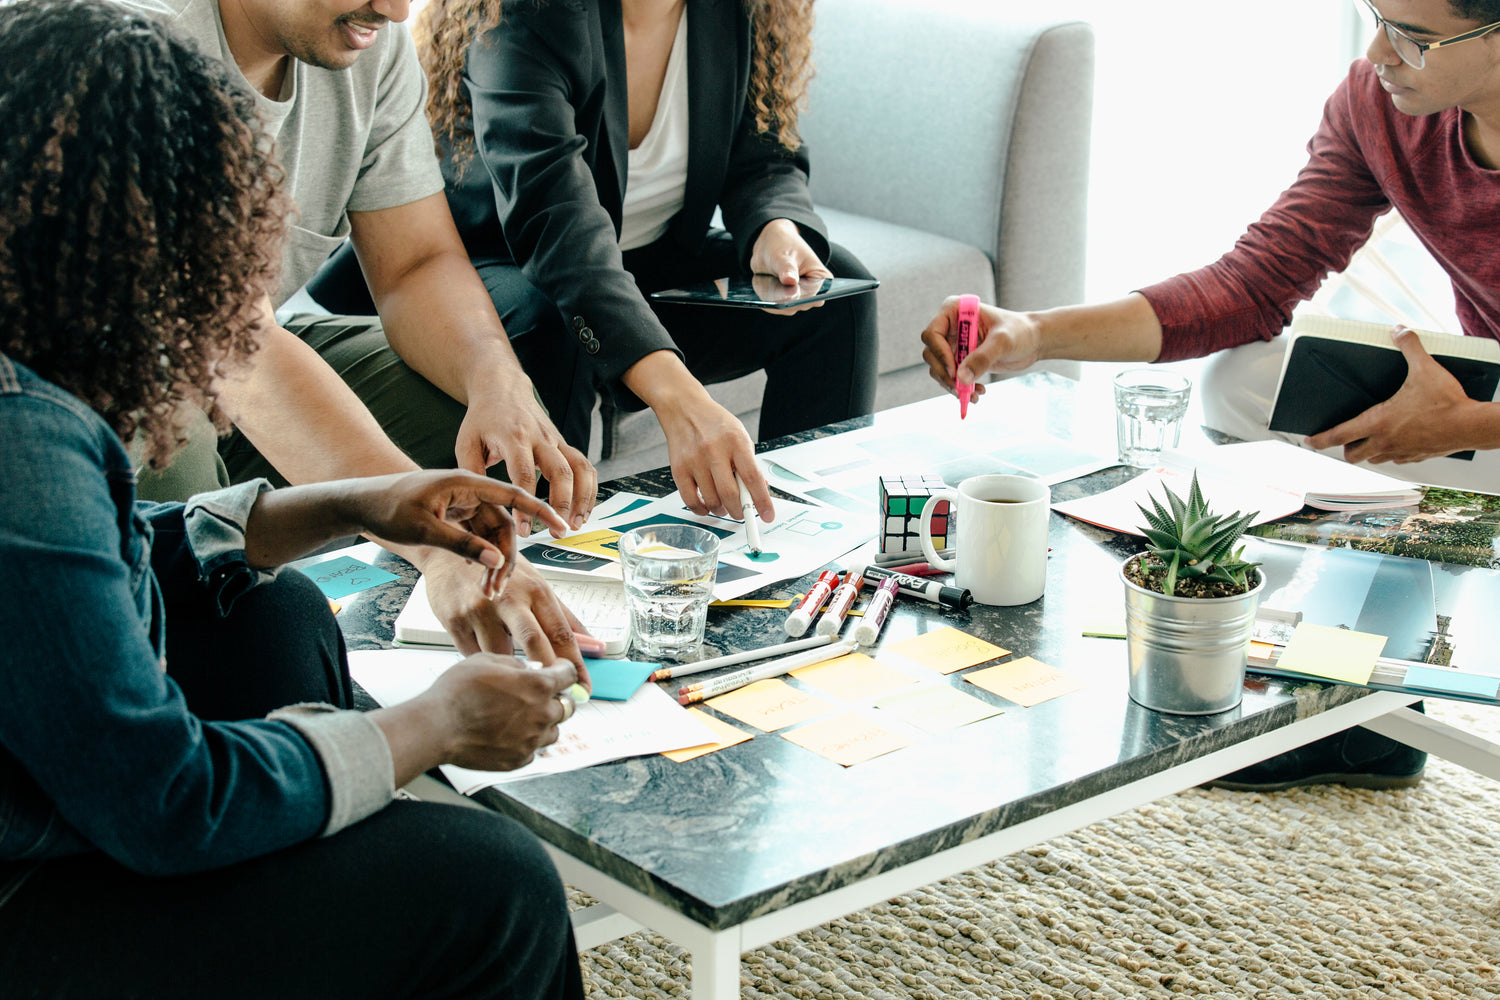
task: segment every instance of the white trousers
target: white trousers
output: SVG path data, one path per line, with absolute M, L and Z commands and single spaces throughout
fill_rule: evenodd
M 1268 342 L 1259 341 L 1221 352 L 1210 358 L 1202 373 L 1198 388 L 1206 426 L 1247 441 L 1274 438 L 1301 445 L 1303 436 L 1270 431 L 1267 426 L 1284 357 L 1286 337 L 1279 336 Z M 1390 476 L 1412 482 L 1500 494 L 1500 451 L 1478 451 L 1470 462 L 1446 457 L 1405 464 L 1358 464 Z M 1342 460 L 1342 446 L 1322 452 Z

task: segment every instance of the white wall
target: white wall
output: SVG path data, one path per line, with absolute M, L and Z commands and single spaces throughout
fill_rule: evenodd
M 1049 0 L 1047 15 L 1075 15 L 1095 25 L 1097 52 L 1087 286 L 1089 299 L 1112 298 L 1147 283 L 1215 260 L 1290 182 L 1305 159 L 1305 146 L 1318 122 L 1324 100 L 1347 70 L 1351 43 L 1346 25 L 1351 0 L 1260 0 L 1254 3 L 1217 4 L 1196 0 L 1149 0 L 1135 4 L 1111 0 Z

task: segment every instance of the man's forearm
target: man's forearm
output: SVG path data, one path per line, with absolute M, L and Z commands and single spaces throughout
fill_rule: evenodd
M 221 405 L 240 431 L 290 483 L 304 483 L 415 470 L 416 466 L 388 437 L 360 400 L 316 352 L 292 334 L 278 326 L 267 330 L 248 366 L 225 376 L 217 385 Z
M 1065 306 L 1028 314 L 1040 326 L 1039 359 L 1066 359 L 1086 361 L 1152 362 L 1160 355 L 1162 343 L 1162 327 L 1149 302 L 1141 295 L 1133 293 L 1121 299 L 1093 305 Z
M 503 391 L 530 394 L 530 386 L 485 287 L 469 259 L 442 193 L 408 204 L 378 211 L 350 213 L 352 241 L 391 346 L 407 364 L 457 401 L 469 406 L 476 394 L 500 383 Z
M 387 341 L 404 362 L 448 395 L 466 405 L 486 388 L 499 382 L 507 383 L 509 391 L 530 395 L 530 379 L 525 374 L 485 288 L 467 257 L 443 252 L 423 260 L 380 296 L 377 303 Z

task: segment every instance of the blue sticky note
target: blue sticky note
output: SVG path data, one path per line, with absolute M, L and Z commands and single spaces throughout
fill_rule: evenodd
M 1448 669 L 1417 665 L 1407 668 L 1404 680 L 1404 686 L 1434 691 L 1464 694 L 1482 697 L 1495 698 L 1500 687 L 1500 678 Z
M 304 567 L 302 571 L 313 580 L 326 597 L 335 600 L 384 583 L 398 579 L 396 575 L 361 562 L 349 556 L 344 556 Z
M 660 663 L 627 660 L 585 659 L 585 664 L 592 682 L 591 700 L 627 701 L 646 681 L 650 674 L 660 667 Z

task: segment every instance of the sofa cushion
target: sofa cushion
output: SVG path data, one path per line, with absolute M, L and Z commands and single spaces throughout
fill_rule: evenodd
M 995 299 L 993 262 L 978 248 L 946 237 L 849 212 L 818 206 L 818 211 L 827 224 L 831 239 L 853 252 L 881 283 L 876 293 L 880 342 L 877 370 L 880 375 L 905 369 L 921 360 L 920 335 L 946 296 L 963 292 L 978 294 L 985 302 Z

